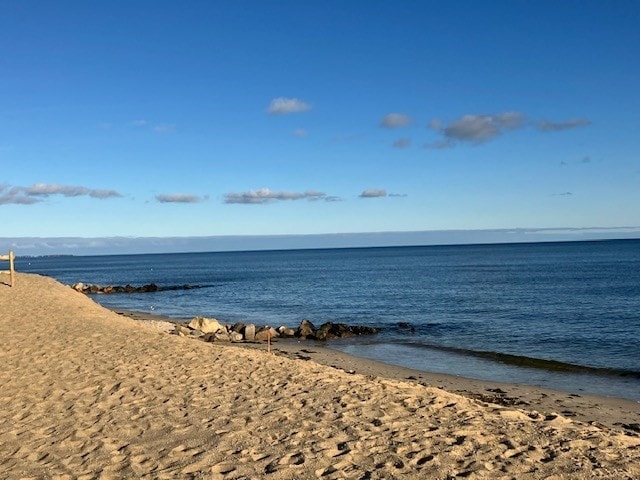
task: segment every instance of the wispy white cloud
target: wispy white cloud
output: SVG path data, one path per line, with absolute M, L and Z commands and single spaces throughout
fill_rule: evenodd
M 489 115 L 465 115 L 448 125 L 444 126 L 440 120 L 436 119 L 429 122 L 429 126 L 440 133 L 447 139 L 454 141 L 469 142 L 479 144 L 494 138 L 502 134 L 506 131 L 520 128 L 524 126 L 526 118 L 521 112 L 506 112 L 501 114 Z
M 203 198 L 197 195 L 176 193 L 177 194 L 160 194 L 155 196 L 156 200 L 161 203 L 197 203 L 202 202 Z
M 375 198 L 386 197 L 387 193 L 385 189 L 366 189 L 358 196 L 361 198 Z
M 402 138 L 397 140 L 393 143 L 393 147 L 396 148 L 402 149 L 410 147 L 412 142 L 410 138 Z
M 228 193 L 224 195 L 224 203 L 229 204 L 262 204 L 271 203 L 276 201 L 295 200 L 300 200 L 305 199 L 311 201 L 316 201 L 320 200 L 327 201 L 336 201 L 340 198 L 333 196 L 329 196 L 323 192 L 318 192 L 310 190 L 303 192 L 272 191 L 267 188 L 256 190 L 250 190 L 246 192 L 234 193 Z
M 302 112 L 311 109 L 311 105 L 297 98 L 291 98 L 279 97 L 272 100 L 266 112 L 271 115 L 278 115 Z
M 405 127 L 413 123 L 413 118 L 405 114 L 399 113 L 389 113 L 382 118 L 380 122 L 380 126 L 384 128 L 396 128 Z
M 587 118 L 572 119 L 565 122 L 556 123 L 545 120 L 535 121 L 528 119 L 526 115 L 520 112 L 513 111 L 496 114 L 478 115 L 473 114 L 465 115 L 447 125 L 439 119 L 429 120 L 428 127 L 442 135 L 442 140 L 426 144 L 424 148 L 433 148 L 437 149 L 453 147 L 458 143 L 482 144 L 508 132 L 530 126 L 534 126 L 538 130 L 542 132 L 560 131 L 589 125 L 591 123 Z
M 17 195 L 8 193 L 10 194 L 0 194 L 0 205 L 16 204 L 19 205 L 29 205 L 40 202 L 42 201 L 36 198 L 18 194 Z
M 100 199 L 112 198 L 123 197 L 120 193 L 114 190 L 98 189 L 91 189 L 88 194 L 90 197 Z
M 293 131 L 293 135 L 297 137 L 305 137 L 309 135 L 309 132 L 305 129 L 300 128 Z
M 562 122 L 554 122 L 543 120 L 538 121 L 536 125 L 538 130 L 545 132 L 561 131 L 590 125 L 591 121 L 586 118 L 575 118 L 577 119 L 572 119 Z
M 26 205 L 40 202 L 41 200 L 26 195 L 18 189 L 14 188 L 10 188 L 10 185 L 6 184 L 0 184 L 0 205 L 17 204 Z
M 82 186 L 74 186 L 53 184 L 37 183 L 29 187 L 14 186 L 10 188 L 4 184 L 0 190 L 0 204 L 19 204 L 28 205 L 40 202 L 42 198 L 46 198 L 53 195 L 60 195 L 66 197 L 71 197 L 88 196 L 92 198 L 103 199 L 109 198 L 122 197 L 120 193 L 114 190 L 100 189 L 92 189 Z
M 29 196 L 42 196 L 47 197 L 51 195 L 61 195 L 67 197 L 89 196 L 93 198 L 99 198 L 101 199 L 115 197 L 121 197 L 121 194 L 114 190 L 92 189 L 82 186 L 75 186 L 52 184 L 38 183 L 28 187 L 14 187 L 15 190 L 20 191 Z
M 142 127 L 147 126 L 149 122 L 148 121 L 143 119 L 138 119 L 140 120 L 135 120 L 131 122 L 131 125 L 137 127 Z
M 358 196 L 361 198 L 375 198 L 392 197 L 394 198 L 407 197 L 407 194 L 397 193 L 389 193 L 384 189 L 366 189 Z

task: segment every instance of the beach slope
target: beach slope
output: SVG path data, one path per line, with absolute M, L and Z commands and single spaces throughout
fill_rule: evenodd
M 48 278 L 18 273 L 13 289 L 0 282 L 0 478 L 104 478 L 267 478 L 271 479 L 514 478 L 640 478 L 640 437 L 566 418 L 486 403 L 415 383 L 349 373 L 310 361 L 292 359 L 252 349 L 229 348 L 167 334 L 103 308 L 85 296 Z

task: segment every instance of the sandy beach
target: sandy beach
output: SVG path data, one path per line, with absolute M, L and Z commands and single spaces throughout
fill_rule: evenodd
M 0 281 L 0 402 L 0 478 L 27 479 L 209 478 L 214 479 L 353 479 L 434 478 L 523 479 L 640 478 L 640 405 L 636 402 L 555 392 L 529 387 L 490 383 L 412 371 L 355 358 L 311 344 L 278 342 L 270 355 L 263 345 L 235 346 L 214 344 L 168 334 L 160 321 L 141 321 L 103 308 L 84 295 L 49 278 L 19 273 L 12 289 Z

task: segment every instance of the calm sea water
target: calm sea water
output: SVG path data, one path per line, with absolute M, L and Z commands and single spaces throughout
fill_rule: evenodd
M 327 321 L 383 327 L 379 335 L 350 340 L 331 341 L 328 346 L 356 355 L 425 370 L 491 380 L 539 385 L 575 392 L 588 392 L 629 398 L 640 401 L 640 240 L 464 246 L 394 247 L 388 248 L 135 255 L 18 259 L 17 270 L 47 274 L 68 285 L 78 281 L 97 284 L 138 285 L 153 283 L 163 286 L 188 284 L 202 286 L 198 289 L 139 294 L 97 295 L 94 299 L 106 306 L 159 313 L 178 318 L 190 318 L 197 315 L 210 316 L 229 322 L 241 321 L 263 324 L 296 326 L 304 317 L 318 325 Z

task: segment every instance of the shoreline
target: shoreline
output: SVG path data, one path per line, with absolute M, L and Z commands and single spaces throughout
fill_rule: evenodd
M 272 350 L 274 354 L 304 361 L 313 361 L 322 365 L 347 372 L 394 380 L 406 381 L 429 387 L 434 387 L 472 399 L 514 408 L 536 411 L 548 416 L 557 414 L 588 424 L 603 426 L 640 437 L 640 402 L 623 398 L 602 396 L 583 393 L 570 393 L 531 385 L 482 380 L 453 375 L 418 370 L 355 356 L 327 346 L 327 342 L 292 339 L 273 339 Z M 188 321 L 184 319 L 175 319 L 164 315 L 119 308 L 111 310 L 118 314 L 166 331 L 172 330 L 174 325 Z M 223 348 L 241 348 L 266 351 L 266 345 L 262 343 L 218 343 Z

